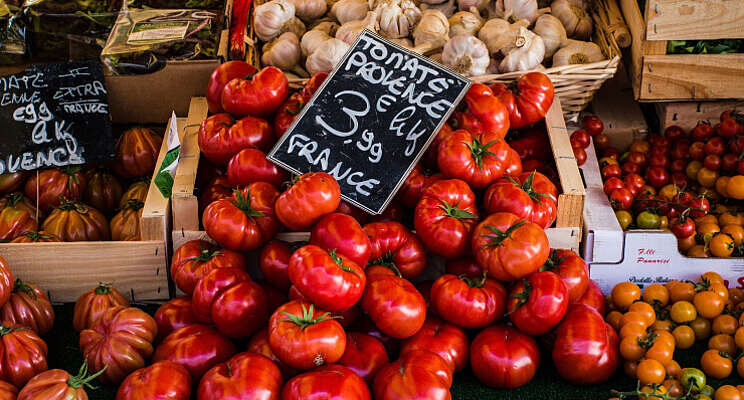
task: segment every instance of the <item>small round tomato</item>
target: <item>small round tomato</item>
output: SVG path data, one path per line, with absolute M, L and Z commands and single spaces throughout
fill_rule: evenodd
M 735 245 L 734 241 L 732 237 L 726 234 L 722 233 L 717 233 L 713 235 L 710 241 L 709 246 L 712 255 L 716 257 L 730 257 L 735 249 Z
M 676 301 L 672 306 L 670 312 L 670 316 L 673 321 L 677 323 L 682 323 L 694 321 L 697 316 L 697 311 L 692 303 L 685 301 Z
M 711 124 L 707 121 L 700 121 L 694 128 L 691 133 L 692 140 L 705 141 L 712 137 L 714 133 Z
M 595 115 L 586 115 L 582 120 L 582 127 L 587 131 L 589 135 L 593 137 L 597 135 L 602 133 L 604 127 L 602 121 Z
M 642 167 L 639 165 L 635 163 L 631 162 L 624 162 L 622 166 L 621 167 L 622 173 L 625 175 L 638 174 L 642 173 Z
M 717 334 L 710 337 L 708 344 L 708 349 L 714 349 L 724 353 L 731 354 L 737 354 L 737 348 L 734 337 L 728 334 Z
M 690 237 L 694 235 L 695 231 L 695 224 L 692 218 L 678 216 L 673 218 L 669 222 L 669 227 L 672 232 L 677 238 L 682 239 Z
M 694 345 L 695 341 L 695 334 L 693 330 L 689 326 L 685 325 L 679 325 L 671 332 L 674 336 L 676 343 L 676 347 L 680 349 L 684 350 L 688 349 Z
M 624 210 L 616 210 L 615 213 L 617 219 L 620 226 L 623 230 L 627 229 L 628 227 L 632 222 L 633 217 L 632 216 L 628 211 Z
M 511 389 L 526 385 L 534 376 L 540 363 L 539 350 L 534 339 L 514 328 L 503 325 L 495 325 L 480 332 L 473 342 L 470 349 L 471 365 L 473 372 L 480 381 L 488 386 Z
M 650 143 L 648 141 L 642 140 L 634 140 L 629 147 L 629 151 L 633 152 L 634 151 L 640 152 L 643 153 L 647 153 L 650 151 L 651 147 Z
M 573 147 L 577 147 L 585 149 L 591 144 L 591 137 L 587 131 L 580 129 L 575 131 L 570 135 L 570 139 Z M 576 146 L 573 145 L 576 144 Z
M 742 400 L 742 395 L 740 391 L 735 387 L 731 385 L 723 385 L 716 390 L 714 400 Z
M 626 188 L 625 183 L 620 178 L 616 177 L 611 177 L 605 181 L 604 186 L 603 184 L 603 189 L 606 195 L 609 196 L 615 189 Z
M 726 187 L 726 191 L 729 196 L 730 197 L 735 199 L 740 200 L 744 199 L 744 175 L 737 175 L 730 178 L 728 182 Z
M 663 135 L 671 140 L 674 140 L 682 138 L 684 138 L 686 135 L 685 131 L 680 127 L 676 125 L 671 125 L 666 128 Z
M 685 160 L 680 159 L 676 159 L 671 162 L 670 166 L 670 170 L 673 174 L 675 173 L 679 173 L 683 174 L 686 178 L 685 172 L 685 169 L 687 165 L 687 161 Z
M 636 372 L 637 377 L 641 384 L 641 385 L 662 384 L 666 376 L 666 371 L 662 363 L 653 359 L 643 359 L 638 365 Z
M 724 154 L 726 150 L 726 144 L 722 137 L 714 136 L 705 142 L 704 149 L 705 153 L 709 155 L 715 155 L 720 156 Z
M 715 379 L 724 379 L 729 377 L 733 370 L 733 363 L 731 359 L 720 354 L 718 350 L 711 349 L 706 351 L 701 358 L 700 362 L 702 369 L 705 373 L 708 376 Z
M 639 193 L 643 188 L 645 184 L 645 180 L 638 174 L 627 174 L 623 180 L 625 187 L 632 191 L 635 190 L 636 193 Z M 608 195 L 610 193 L 604 192 Z
M 608 164 L 601 169 L 601 172 L 602 178 L 606 180 L 612 177 L 622 178 L 622 172 L 621 168 L 617 165 L 613 164 Z
M 652 186 L 658 189 L 662 187 L 668 183 L 670 178 L 668 170 L 662 167 L 649 167 L 646 172 L 646 181 Z
M 648 159 L 646 154 L 645 153 L 635 152 L 629 152 L 625 162 L 630 162 L 638 165 L 643 167 L 647 165 Z
M 657 214 L 647 211 L 640 213 L 636 218 L 636 224 L 639 228 L 644 229 L 658 229 L 660 226 L 660 218 Z
M 706 385 L 706 375 L 700 369 L 694 368 L 684 368 L 681 373 L 679 380 L 685 390 L 691 387 L 701 389 Z
M 703 166 L 708 169 L 713 171 L 717 171 L 721 169 L 722 163 L 721 157 L 717 155 L 713 154 L 709 154 L 704 158 L 703 162 Z
M 593 138 L 593 141 L 597 149 L 602 150 L 608 147 L 610 143 L 610 140 L 608 135 L 604 133 L 600 133 Z
M 711 188 L 715 186 L 715 182 L 719 175 L 717 171 L 711 170 L 705 167 L 703 167 L 698 171 L 696 179 L 700 185 L 706 188 Z
M 619 188 L 613 190 L 610 195 L 610 202 L 613 208 L 617 210 L 629 210 L 632 206 L 633 200 L 633 196 L 631 192 L 627 189 L 623 188 Z
M 612 301 L 616 308 L 620 310 L 627 310 L 633 303 L 641 298 L 641 289 L 635 283 L 629 282 L 621 282 L 614 286 L 611 292 Z
M 658 304 L 659 306 L 664 307 L 669 303 L 670 294 L 668 289 L 662 285 L 658 284 L 653 284 L 646 286 L 643 290 L 642 298 L 644 302 L 654 305 Z
M 587 159 L 587 154 L 585 150 L 581 148 L 573 148 L 573 152 L 578 166 L 580 166 L 584 165 Z

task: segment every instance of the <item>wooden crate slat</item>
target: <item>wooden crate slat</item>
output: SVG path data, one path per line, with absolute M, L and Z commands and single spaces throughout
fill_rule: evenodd
M 640 95 L 643 100 L 706 99 L 718 99 L 737 98 L 744 94 L 744 66 L 744 54 L 721 54 L 717 55 L 652 55 L 643 57 L 642 78 L 640 84 Z
M 190 107 L 189 117 L 184 130 L 179 130 L 181 141 L 181 150 L 179 163 L 174 180 L 172 201 L 173 219 L 173 229 L 197 231 L 199 226 L 198 200 L 194 193 L 194 189 L 200 156 L 198 144 L 198 132 L 200 124 L 207 116 L 208 107 L 205 97 L 193 98 Z
M 723 111 L 733 109 L 740 110 L 744 110 L 744 101 L 711 101 L 707 102 L 685 102 L 657 103 L 655 107 L 657 112 L 662 130 L 672 125 L 678 125 L 686 131 L 690 131 L 697 125 L 698 121 L 709 121 L 714 125 L 719 121 L 720 115 Z
M 165 299 L 169 298 L 167 275 L 164 259 L 166 248 L 164 241 L 140 241 L 136 242 L 79 242 L 11 244 L 0 246 L 0 255 L 9 261 L 10 268 L 15 277 L 34 283 L 50 294 L 52 302 L 75 302 L 80 295 L 100 282 L 110 283 L 125 296 L 136 301 Z
M 744 0 L 650 0 L 646 19 L 647 23 L 647 40 L 700 40 L 709 39 L 744 38 Z

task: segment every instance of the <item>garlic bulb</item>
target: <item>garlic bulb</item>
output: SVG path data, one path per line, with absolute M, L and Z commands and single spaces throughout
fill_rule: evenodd
M 380 4 L 377 9 L 379 29 L 380 33 L 389 38 L 403 38 L 408 36 L 415 25 L 420 19 L 422 14 L 419 8 L 410 0 L 393 0 Z
M 480 12 L 486 11 L 490 0 L 457 0 L 459 10 L 464 11 L 468 11 L 473 7 L 477 8 Z
M 452 37 L 465 34 L 468 35 L 475 35 L 483 25 L 484 23 L 476 7 L 472 7 L 469 11 L 461 11 L 456 13 L 451 17 L 449 19 L 450 29 L 449 36 Z
M 295 5 L 295 15 L 305 21 L 313 21 L 324 16 L 327 10 L 327 2 L 324 0 L 288 0 Z
M 401 46 L 409 49 L 413 48 L 413 43 L 410 39 L 406 38 L 397 38 L 395 39 L 388 39 L 392 42 Z
M 290 26 L 294 23 L 295 13 L 295 5 L 287 0 L 272 0 L 256 7 L 254 11 L 254 27 L 256 34 L 261 41 L 268 41 L 278 36 L 282 33 L 288 31 Z
M 353 44 L 359 35 L 365 28 L 377 32 L 377 11 L 369 11 L 364 20 L 353 21 L 343 24 L 336 32 L 335 38 L 341 40 L 350 45 Z
M 544 42 L 541 37 L 522 26 L 519 29 L 519 34 L 516 39 L 508 46 L 500 50 L 505 57 L 499 65 L 499 70 L 503 73 L 518 71 L 524 71 L 536 68 L 544 60 L 545 50 Z
M 573 5 L 567 0 L 556 0 L 551 3 L 551 13 L 561 21 L 567 33 L 568 37 L 586 40 L 590 38 L 593 28 L 592 19 L 583 8 Z
M 420 0 L 420 2 L 423 6 L 423 4 L 434 5 L 441 4 L 447 2 L 447 0 Z
M 423 11 L 420 21 L 413 32 L 414 43 L 416 47 L 421 49 L 420 53 L 424 53 L 442 48 L 449 39 L 449 33 L 450 27 L 448 19 L 441 11 L 433 9 Z
M 572 40 L 568 40 L 568 43 L 553 55 L 553 67 L 558 66 L 574 64 L 586 64 L 605 60 L 600 47 L 596 44 L 592 42 L 588 42 Z
M 452 37 L 445 45 L 442 52 L 442 63 L 457 72 L 467 76 L 481 75 L 484 74 L 490 62 L 488 50 L 484 43 L 472 35 L 463 34 Z
M 286 27 L 286 32 L 290 32 L 294 33 L 297 37 L 301 37 L 306 32 L 306 28 L 304 23 L 298 17 L 294 17 L 289 23 Z
M 301 52 L 299 40 L 295 34 L 290 32 L 285 32 L 277 38 L 265 44 L 262 50 L 261 62 L 265 65 L 271 65 L 279 68 L 283 70 L 290 70 L 299 63 Z
M 437 10 L 441 12 L 448 18 L 452 17 L 457 9 L 457 7 L 454 0 L 449 0 L 436 4 L 424 2 L 420 3 L 420 8 L 422 11 L 429 10 Z
M 544 14 L 537 18 L 533 31 L 543 39 L 545 46 L 545 57 L 548 58 L 552 57 L 555 52 L 567 42 L 567 35 L 565 29 L 560 21 L 555 17 L 549 14 Z
M 338 25 L 330 22 L 324 22 L 317 25 L 314 28 L 303 35 L 301 41 L 301 47 L 303 55 L 307 56 L 311 54 L 325 41 L 333 37 L 338 29 Z
M 525 20 L 520 20 L 511 24 L 505 20 L 496 18 L 487 21 L 478 33 L 478 38 L 485 43 L 491 55 L 496 56 L 505 48 L 516 41 L 520 33 L 520 28 L 529 26 L 529 22 Z
M 486 74 L 498 74 L 499 72 L 499 62 L 494 59 L 491 59 L 491 60 L 488 67 L 486 71 Z
M 503 18 L 512 21 L 512 22 L 519 19 L 526 19 L 530 24 L 534 23 L 538 16 L 538 7 L 537 0 L 497 0 L 494 4 L 494 12 L 496 17 Z
M 364 0 L 340 0 L 331 7 L 331 14 L 340 24 L 363 19 L 369 11 L 368 1 Z
M 321 72 L 331 72 L 336 65 L 343 57 L 350 47 L 347 43 L 335 38 L 330 38 L 322 43 L 306 60 L 306 67 L 307 71 L 311 76 Z

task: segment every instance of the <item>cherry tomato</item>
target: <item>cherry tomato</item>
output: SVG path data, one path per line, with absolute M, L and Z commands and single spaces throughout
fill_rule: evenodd
M 711 349 L 706 351 L 701 358 L 700 362 L 702 369 L 705 373 L 708 376 L 715 379 L 724 379 L 729 377 L 733 370 L 733 363 L 731 359 L 720 354 L 718 350 Z
M 572 144 L 572 147 L 586 149 L 591 143 L 591 137 L 587 131 L 580 129 L 575 131 L 570 135 L 570 139 Z
M 694 128 L 691 133 L 692 140 L 705 141 L 709 139 L 713 136 L 713 129 L 711 125 L 708 121 L 700 121 Z
M 613 190 L 610 194 L 610 202 L 612 206 L 615 210 L 629 210 L 632 206 L 633 200 L 633 196 L 631 192 L 627 189 L 623 188 L 619 188 Z
M 627 310 L 633 303 L 641 298 L 641 289 L 635 284 L 631 282 L 621 282 L 614 286 L 611 293 L 612 301 L 617 309 L 622 310 Z
M 687 135 L 686 134 L 682 128 L 676 125 L 670 125 L 670 126 L 666 128 L 664 132 L 664 136 L 672 140 L 683 138 Z
M 677 323 L 681 323 L 690 322 L 696 319 L 697 315 L 697 311 L 692 303 L 685 301 L 676 301 L 672 306 L 670 312 L 670 316 L 673 321 Z
M 587 131 L 589 135 L 593 137 L 603 132 L 604 127 L 602 122 L 597 116 L 593 115 L 586 115 L 582 120 L 582 127 Z

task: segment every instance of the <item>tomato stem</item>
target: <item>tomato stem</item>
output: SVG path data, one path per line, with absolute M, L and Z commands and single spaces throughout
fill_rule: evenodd
M 34 300 L 38 300 L 35 292 L 33 288 L 29 285 L 24 282 L 19 278 L 17 278 L 14 283 L 13 293 L 22 292 L 26 294 Z
M 111 293 L 111 283 L 99 283 L 99 285 L 94 289 L 94 293 L 97 295 L 103 295 Z
M 510 235 L 518 228 L 523 225 L 527 221 L 521 220 L 510 226 L 506 231 L 502 231 L 495 227 L 491 225 L 485 225 L 485 227 L 493 232 L 493 235 L 484 234 L 480 236 L 489 238 L 490 242 L 484 246 L 488 247 L 492 247 L 499 246 L 507 239 L 511 239 Z
M 346 266 L 343 262 L 342 258 L 336 254 L 337 249 L 333 248 L 335 249 L 330 250 L 328 253 L 331 258 L 336 264 L 338 266 L 344 271 L 347 272 L 352 273 L 355 275 L 359 276 L 359 274 L 355 270 L 350 267 Z
M 308 327 L 319 323 L 334 319 L 339 319 L 343 317 L 339 316 L 332 316 L 330 312 L 326 312 L 317 317 L 313 318 L 314 310 L 314 306 L 312 303 L 307 309 L 304 304 L 301 304 L 302 310 L 302 315 L 298 316 L 287 312 L 283 312 L 287 317 L 281 320 L 294 323 L 297 325 L 303 330 Z
M 462 209 L 458 208 L 459 202 L 451 206 L 446 200 L 440 200 L 441 204 L 437 206 L 444 211 L 447 216 L 454 218 L 458 220 L 467 219 L 475 219 L 478 217 L 474 214 L 469 212 Z
M 250 192 L 247 188 L 245 196 L 240 190 L 234 190 L 234 196 L 235 198 L 233 202 L 236 207 L 242 211 L 248 218 L 253 219 L 256 217 L 264 217 L 265 214 L 252 208 L 250 201 Z
M 475 162 L 479 169 L 482 169 L 483 160 L 482 160 L 484 156 L 495 156 L 495 154 L 487 150 L 489 147 L 499 141 L 498 139 L 492 141 L 484 144 L 482 144 L 478 138 L 473 138 L 472 142 L 463 142 L 470 150 L 473 158 Z
M 487 272 L 483 271 L 482 275 L 476 279 L 463 274 L 463 275 L 458 276 L 458 278 L 466 283 L 469 287 L 478 288 L 482 287 L 486 280 L 487 276 Z
M 91 384 L 91 381 L 99 376 L 107 369 L 108 365 L 104 366 L 104 368 L 92 375 L 88 376 L 88 364 L 86 359 L 82 365 L 77 376 L 71 376 L 67 381 L 68 386 L 76 389 L 85 386 L 91 389 L 97 389 L 97 387 Z
M 377 259 L 369 262 L 368 265 L 369 266 L 377 265 L 386 267 L 392 270 L 398 277 L 403 277 L 399 269 L 393 260 L 393 256 L 392 252 L 389 252 Z
M 519 292 L 511 295 L 510 298 L 514 298 L 518 299 L 517 303 L 514 306 L 506 315 L 509 315 L 518 309 L 522 305 L 526 303 L 529 300 L 532 289 L 531 285 L 527 279 L 523 278 L 522 281 L 524 288 Z

